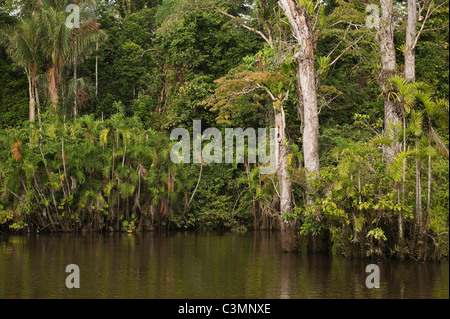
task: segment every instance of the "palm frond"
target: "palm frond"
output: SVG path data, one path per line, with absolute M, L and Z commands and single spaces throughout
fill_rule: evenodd
M 413 110 L 411 114 L 411 120 L 410 125 L 409 125 L 411 130 L 416 137 L 420 136 L 422 133 L 423 116 L 422 112 Z
M 401 182 L 403 175 L 403 163 L 406 158 L 414 153 L 414 151 L 410 150 L 406 150 L 408 151 L 403 151 L 397 154 L 397 155 L 394 159 L 394 160 L 389 166 L 389 168 L 391 175 L 395 182 Z
M 431 133 L 432 137 L 436 144 L 438 149 L 442 155 L 449 159 L 449 151 L 448 147 L 444 144 L 436 131 L 431 127 Z

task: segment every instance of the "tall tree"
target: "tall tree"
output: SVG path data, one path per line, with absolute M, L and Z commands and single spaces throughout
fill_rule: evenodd
M 398 109 L 397 110 L 395 99 L 392 99 L 389 93 L 389 78 L 396 74 L 397 70 L 394 37 L 394 13 L 393 0 L 380 0 L 382 12 L 381 19 L 379 25 L 379 30 L 376 37 L 380 50 L 382 64 L 382 68 L 379 77 L 379 83 L 384 99 L 384 111 L 385 133 L 392 139 L 392 145 L 384 147 L 385 160 L 387 164 L 391 164 L 400 148 L 400 145 L 394 137 L 393 139 L 392 128 L 401 121 L 401 116 Z
M 418 241 L 423 242 L 423 245 L 419 245 L 418 250 L 418 259 L 426 260 L 427 256 L 426 252 L 427 248 L 427 243 L 428 229 L 430 225 L 431 209 L 431 196 L 432 186 L 431 182 L 432 178 L 432 152 L 431 152 L 433 143 L 435 144 L 442 155 L 448 159 L 449 157 L 449 149 L 443 142 L 433 127 L 433 119 L 440 117 L 448 120 L 448 110 L 449 104 L 447 100 L 440 99 L 433 101 L 430 94 L 420 91 L 416 93 L 417 98 L 423 103 L 425 110 L 424 110 L 427 117 L 428 131 L 428 145 L 427 168 L 427 197 L 425 214 L 420 221 Z
M 2 33 L 5 35 L 5 42 L 7 51 L 15 63 L 24 69 L 28 79 L 29 87 L 29 121 L 35 122 L 36 102 L 39 109 L 38 84 L 37 80 L 40 62 L 41 38 L 35 35 L 35 33 L 41 23 L 38 15 L 34 13 L 28 18 L 21 19 L 17 26 L 5 26 Z
M 317 81 L 314 66 L 314 25 L 311 15 L 314 11 L 312 1 L 302 1 L 298 3 L 292 0 L 279 0 L 279 4 L 288 19 L 293 36 L 298 46 L 298 50 L 295 55 L 298 67 L 297 72 L 297 79 L 301 92 L 299 96 L 299 102 L 302 119 L 303 152 L 307 181 L 307 206 L 312 207 L 314 203 L 312 199 L 308 193 L 314 192 L 311 186 L 312 181 L 318 176 L 320 168 L 319 157 L 319 122 L 317 102 L 317 89 L 316 85 Z M 284 228 L 291 229 L 290 233 L 296 234 L 298 225 L 295 221 L 291 222 L 286 222 Z M 321 249 L 322 244 L 315 244 L 318 238 L 313 237 L 313 249 Z M 321 218 L 320 210 L 316 210 L 316 218 L 319 222 Z M 290 250 L 295 249 L 292 246 Z
M 404 56 L 405 56 L 404 74 L 405 78 L 408 82 L 413 82 L 415 79 L 415 57 L 416 31 L 418 19 L 417 16 L 417 5 L 416 0 L 408 0 L 408 12 L 406 34 L 406 40 Z
M 59 91 L 62 81 L 62 73 L 66 64 L 70 63 L 72 57 L 71 50 L 72 32 L 66 25 L 66 13 L 59 8 L 48 4 L 46 4 L 41 7 L 42 24 L 40 28 L 40 35 L 44 40 L 43 50 L 49 66 L 46 74 L 48 81 L 48 90 L 51 102 L 56 113 L 59 100 Z
M 73 30 L 71 46 L 73 57 L 73 83 L 74 102 L 73 113 L 75 118 L 78 114 L 78 103 L 77 99 L 78 93 L 80 86 L 80 82 L 78 81 L 77 74 L 78 63 L 87 56 L 95 50 L 98 50 L 99 41 L 105 39 L 106 35 L 100 28 L 100 24 L 95 21 L 89 21 L 81 25 L 79 29 Z M 96 73 L 96 85 L 97 83 L 97 72 Z M 97 64 L 95 69 L 97 70 Z M 97 84 L 96 87 L 97 90 Z
M 297 80 L 301 89 L 301 95 L 298 102 L 303 106 L 303 146 L 305 167 L 308 175 L 313 176 L 319 173 L 320 168 L 318 147 L 319 127 L 318 108 L 317 110 L 316 76 L 314 66 L 314 28 L 312 24 L 310 6 L 307 2 L 297 5 L 295 1 L 291 0 L 280 0 L 279 4 L 288 18 L 294 38 L 295 38 L 299 47 L 296 57 L 298 62 Z M 308 205 L 312 205 L 311 199 L 308 199 Z

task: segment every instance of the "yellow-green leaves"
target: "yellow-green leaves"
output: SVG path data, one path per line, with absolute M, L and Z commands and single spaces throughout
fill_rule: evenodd
M 56 128 L 54 124 L 49 124 L 46 131 L 47 135 L 53 139 L 55 139 L 57 137 L 55 131 L 56 133 Z
M 100 133 L 100 145 L 102 146 L 106 145 L 108 136 L 110 129 L 111 128 L 107 128 L 103 129 Z
M 367 238 L 374 238 L 379 241 L 381 240 L 383 241 L 387 241 L 387 237 L 386 237 L 384 232 L 380 227 L 373 229 L 368 232 L 367 234 Z

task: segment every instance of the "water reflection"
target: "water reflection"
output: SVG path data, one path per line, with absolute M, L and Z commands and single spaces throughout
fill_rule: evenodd
M 285 254 L 280 251 L 279 232 L 249 232 L 245 234 L 225 233 L 155 233 L 140 234 L 79 234 L 37 235 L 0 237 L 0 298 L 221 298 L 270 298 L 281 299 L 314 298 L 449 298 L 449 264 L 424 264 L 361 260 L 350 260 L 318 254 Z M 381 289 L 368 289 L 365 285 L 365 267 L 370 263 L 378 263 L 381 273 Z M 65 267 L 69 264 L 77 264 L 80 268 L 81 289 L 67 289 L 65 285 Z

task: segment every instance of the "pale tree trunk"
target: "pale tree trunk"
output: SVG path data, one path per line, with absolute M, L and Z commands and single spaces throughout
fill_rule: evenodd
M 298 70 L 297 74 L 299 87 L 301 91 L 299 95 L 299 105 L 303 106 L 299 113 L 303 119 L 302 126 L 304 164 L 307 180 L 307 194 L 306 198 L 308 207 L 312 207 L 314 203 L 310 195 L 315 190 L 310 186 L 312 181 L 318 176 L 320 169 L 318 145 L 319 131 L 319 123 L 317 103 L 316 82 L 316 76 L 314 68 L 314 28 L 311 24 L 311 19 L 306 7 L 297 5 L 295 1 L 291 0 L 279 0 L 278 2 L 288 19 L 292 33 L 298 44 L 298 50 L 295 56 L 298 63 Z M 309 239 L 308 249 L 315 251 L 327 251 L 329 244 L 329 236 L 325 233 L 318 235 L 312 235 Z M 318 209 L 316 215 L 316 220 L 320 223 L 322 216 Z
M 399 237 L 398 242 L 399 240 L 400 258 L 402 261 L 404 258 L 404 252 L 403 252 L 405 240 L 404 239 L 404 229 L 403 208 L 404 204 L 405 206 L 406 190 L 406 158 L 403 159 L 402 178 L 402 184 L 399 185 L 402 191 L 402 196 L 401 201 L 402 209 L 398 212 L 399 216 L 398 221 L 399 233 Z M 406 123 L 405 110 L 402 110 L 403 132 L 403 152 L 406 152 L 407 148 L 406 147 Z
M 416 179 L 415 183 L 416 183 L 415 205 L 416 231 L 416 235 L 418 247 L 417 246 L 418 257 L 420 260 L 421 256 L 423 247 L 422 246 L 423 242 L 421 236 L 422 238 L 422 228 L 423 224 L 422 209 L 421 194 L 422 196 L 421 187 L 422 182 L 421 169 L 421 159 L 416 156 Z M 417 152 L 418 149 L 418 138 L 416 136 L 415 144 Z
M 286 252 L 291 252 L 297 249 L 296 245 L 298 230 L 297 224 L 298 224 L 296 220 L 289 220 L 285 218 L 284 213 L 292 214 L 292 185 L 288 171 L 288 155 L 289 153 L 286 136 L 286 132 L 285 115 L 282 103 L 281 103 L 279 111 L 275 110 L 275 124 L 277 131 L 277 173 L 280 189 L 280 214 L 279 212 L 282 240 L 282 250 Z
M 376 36 L 376 39 L 379 45 L 382 64 L 382 69 L 379 76 L 379 84 L 384 97 L 385 111 L 384 119 L 385 125 L 385 134 L 393 139 L 392 147 L 384 146 L 384 157 L 387 164 L 392 163 L 399 148 L 398 141 L 389 133 L 391 125 L 396 125 L 401 119 L 399 112 L 396 109 L 396 105 L 394 99 L 388 96 L 389 91 L 388 82 L 389 78 L 397 72 L 395 50 L 394 39 L 393 0 L 380 0 L 382 9 L 382 13 L 379 30 Z
M 380 0 L 382 12 L 379 31 L 376 36 L 377 41 L 379 46 L 382 63 L 382 69 L 379 75 L 379 84 L 383 94 L 385 110 L 384 115 L 384 134 L 392 139 L 392 143 L 391 147 L 387 146 L 383 146 L 383 152 L 385 161 L 388 165 L 392 163 L 397 153 L 400 149 L 400 145 L 395 137 L 395 134 L 391 134 L 392 126 L 397 124 L 401 120 L 401 116 L 397 110 L 395 100 L 389 97 L 389 89 L 388 84 L 389 78 L 397 72 L 394 39 L 394 19 L 393 0 Z M 399 258 L 404 260 L 404 234 L 403 215 L 400 209 L 398 219 L 398 232 Z M 400 196 L 400 189 L 404 187 L 403 185 L 397 185 L 398 204 L 402 203 Z
M 308 13 L 306 7 L 298 7 L 293 0 L 280 0 L 279 3 L 288 18 L 294 37 L 299 45 L 298 53 L 296 55 L 298 63 L 298 80 L 301 91 L 301 98 L 300 105 L 303 105 L 303 147 L 305 166 L 308 175 L 316 175 L 320 170 L 318 147 L 319 123 L 318 116 L 316 86 L 316 79 L 314 67 L 313 28 L 310 22 L 310 18 Z M 313 205 L 309 199 L 308 205 Z
M 35 121 L 35 105 L 34 86 L 34 82 L 32 79 L 32 75 L 30 75 L 27 71 L 27 76 L 29 84 L 29 121 L 32 123 Z M 33 124 L 31 124 L 31 126 L 32 128 Z
M 77 95 L 77 82 L 76 84 L 77 78 L 77 54 L 75 49 L 74 53 L 73 68 L 74 68 L 73 73 L 74 87 L 73 91 L 74 89 L 73 95 L 74 93 L 74 100 L 73 113 L 75 119 L 78 115 Z M 76 47 L 76 43 L 75 41 L 75 45 Z
M 431 204 L 431 177 L 432 179 L 431 166 L 432 160 L 430 154 L 428 157 L 427 184 L 427 203 L 425 220 L 425 224 L 423 230 L 424 249 L 423 250 L 423 260 L 426 261 L 427 255 L 427 250 L 428 246 L 427 245 L 428 241 L 427 241 L 429 222 L 430 222 Z M 429 121 L 429 148 L 431 148 L 431 121 Z
M 398 230 L 399 234 L 398 239 L 398 244 L 399 248 L 398 255 L 400 260 L 404 260 L 404 249 L 405 243 L 404 236 L 404 232 L 403 217 L 402 210 L 400 210 L 398 216 L 398 225 L 399 229 Z M 400 191 L 401 185 L 399 185 L 401 184 L 397 185 L 397 202 L 400 206 L 401 202 Z
M 424 233 L 423 228 L 423 216 L 421 200 L 421 183 L 422 179 L 420 171 L 421 167 L 421 160 L 418 158 L 416 166 L 419 171 L 416 175 L 416 184 L 417 182 L 416 191 L 416 212 L 417 226 L 416 224 L 417 229 L 416 233 L 417 243 L 417 256 L 419 260 L 422 259 L 424 247 L 423 237 Z
M 404 51 L 405 58 L 404 71 L 405 79 L 410 83 L 415 81 L 415 44 L 416 38 L 417 16 L 417 7 L 416 0 L 408 0 L 408 13 L 406 33 L 406 37 L 405 52 Z
M 39 93 L 37 81 L 36 79 L 34 82 L 34 88 L 36 104 L 37 113 L 38 117 L 38 121 L 40 130 L 42 129 L 41 117 L 40 110 L 40 106 Z
M 298 224 L 297 220 L 290 220 L 285 214 L 292 214 L 292 184 L 288 170 L 288 161 L 289 149 L 286 134 L 286 127 L 285 114 L 283 106 L 284 102 L 288 99 L 289 91 L 282 100 L 278 100 L 274 95 L 267 87 L 261 86 L 270 96 L 273 102 L 275 116 L 276 138 L 276 152 L 277 174 L 280 190 L 279 194 L 280 200 L 279 218 L 281 229 L 281 238 L 282 250 L 285 252 L 291 252 L 297 249 Z
M 291 185 L 291 184 L 287 169 L 288 167 L 288 156 L 289 152 L 287 144 L 286 134 L 285 113 L 281 105 L 281 111 L 275 115 L 275 123 L 277 130 L 277 137 L 278 159 L 277 171 L 280 187 L 280 211 L 290 213 L 292 212 Z
M 97 97 L 98 95 L 98 56 L 99 42 L 97 38 L 96 43 L 96 52 L 95 69 L 95 93 Z

